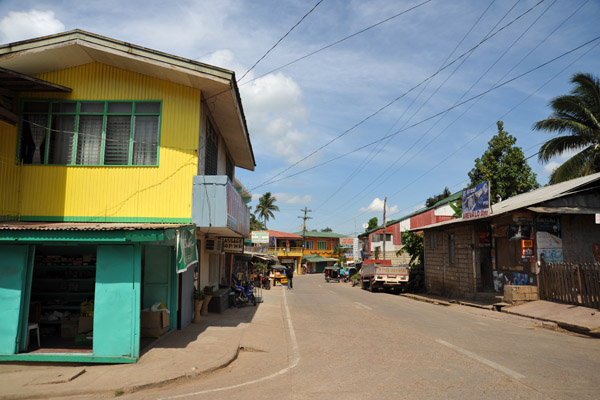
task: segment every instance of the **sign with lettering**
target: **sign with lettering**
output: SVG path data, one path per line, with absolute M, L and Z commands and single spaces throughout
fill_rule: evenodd
M 191 227 L 189 228 L 182 228 L 177 230 L 176 263 L 177 273 L 183 273 L 192 265 L 198 262 L 198 257 L 197 253 L 195 229 Z
M 224 237 L 222 238 L 223 244 L 223 251 L 227 253 L 242 253 L 244 248 L 244 240 L 243 238 L 235 237 Z
M 480 218 L 488 216 L 490 212 L 490 185 L 489 180 L 474 187 L 463 189 L 462 194 L 462 218 L 467 219 Z
M 352 248 L 354 243 L 354 238 L 340 238 L 339 248 Z
M 251 239 L 252 243 L 269 243 L 269 232 L 267 231 L 252 231 L 251 234 Z

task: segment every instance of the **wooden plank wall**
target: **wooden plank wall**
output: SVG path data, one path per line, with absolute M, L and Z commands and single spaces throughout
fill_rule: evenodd
M 541 264 L 539 287 L 540 299 L 600 309 L 600 263 L 589 264 L 553 263 Z

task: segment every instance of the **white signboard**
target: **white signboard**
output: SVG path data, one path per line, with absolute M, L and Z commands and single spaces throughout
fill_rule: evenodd
M 353 238 L 353 257 L 354 261 L 355 261 L 359 260 L 361 255 L 358 238 Z
M 243 238 L 233 237 L 224 237 L 222 238 L 223 242 L 223 251 L 227 253 L 242 253 L 244 248 L 244 240 Z
M 267 231 L 252 231 L 251 233 L 251 237 L 252 243 L 269 243 L 269 232 Z

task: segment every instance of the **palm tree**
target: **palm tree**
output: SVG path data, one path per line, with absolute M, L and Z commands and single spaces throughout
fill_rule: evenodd
M 600 171 L 600 80 L 590 74 L 578 73 L 573 75 L 571 81 L 575 86 L 569 95 L 564 95 L 554 98 L 549 104 L 554 112 L 547 118 L 534 124 L 533 129 L 566 134 L 549 140 L 541 146 L 538 157 L 541 162 L 548 162 L 552 157 L 557 156 L 567 151 L 580 151 L 553 171 L 550 177 L 550 183 L 552 184 L 595 173 Z
M 264 226 L 266 230 L 266 223 L 270 218 L 274 218 L 273 211 L 279 211 L 279 207 L 275 205 L 276 198 L 272 196 L 270 192 L 266 192 L 264 195 L 259 198 L 259 203 L 256 207 L 254 213 L 260 218 L 264 219 Z

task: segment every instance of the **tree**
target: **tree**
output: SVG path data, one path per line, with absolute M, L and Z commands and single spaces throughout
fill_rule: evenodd
M 521 193 L 527 192 L 540 186 L 536 179 L 536 174 L 532 172 L 530 167 L 525 158 L 522 149 L 515 145 L 517 139 L 503 129 L 503 121 L 497 121 L 498 132 L 488 143 L 488 148 L 481 157 L 475 160 L 475 167 L 467 174 L 471 180 L 470 186 L 474 186 L 485 181 L 490 181 L 491 191 L 490 201 L 494 203 Z
M 369 231 L 378 227 L 378 221 L 377 217 L 372 217 L 368 222 L 368 226 L 366 229 L 366 231 Z
M 333 232 L 333 230 L 329 227 L 325 227 L 327 228 L 321 229 L 321 232 Z
M 426 201 L 425 205 L 426 207 L 430 207 L 437 203 L 438 202 L 452 195 L 451 194 L 449 187 L 445 187 L 444 191 L 440 194 L 429 197 Z
M 342 267 L 344 266 L 345 258 L 345 250 L 342 248 L 338 246 L 336 246 L 333 250 L 332 252 L 333 256 L 337 258 L 337 262 L 338 262 L 340 267 Z
M 405 231 L 401 233 L 402 248 L 395 253 L 399 256 L 406 252 L 411 256 L 409 263 L 410 265 L 421 264 L 423 263 L 424 254 L 423 233 L 416 233 Z
M 572 76 L 571 81 L 575 86 L 569 95 L 559 96 L 551 100 L 549 104 L 554 111 L 549 117 L 534 124 L 533 129 L 556 133 L 563 135 L 549 140 L 541 146 L 538 157 L 541 162 L 546 163 L 552 158 L 569 151 L 579 151 L 553 171 L 550 177 L 550 183 L 552 184 L 595 173 L 600 171 L 600 80 L 591 74 L 577 73 Z
M 279 211 L 279 207 L 275 205 L 276 198 L 272 196 L 270 192 L 266 192 L 264 195 L 259 198 L 259 203 L 256 207 L 254 213 L 260 218 L 264 219 L 264 227 L 266 230 L 266 224 L 269 218 L 274 218 L 273 211 Z
M 250 214 L 250 230 L 253 231 L 264 230 L 265 228 L 263 222 L 260 221 L 254 214 Z

